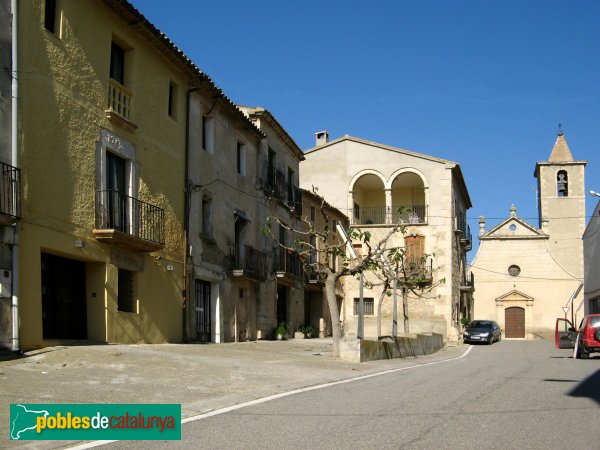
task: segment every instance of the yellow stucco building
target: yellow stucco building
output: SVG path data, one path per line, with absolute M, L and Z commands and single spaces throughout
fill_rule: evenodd
M 22 175 L 22 206 L 14 250 L 18 249 L 18 299 L 20 348 L 42 347 L 57 340 L 70 339 L 124 343 L 181 341 L 183 331 L 184 177 L 186 134 L 186 92 L 191 83 L 206 84 L 197 69 L 153 26 L 140 20 L 141 16 L 129 3 L 116 1 L 18 1 L 17 30 L 18 57 L 16 71 L 18 84 L 17 131 L 18 164 Z

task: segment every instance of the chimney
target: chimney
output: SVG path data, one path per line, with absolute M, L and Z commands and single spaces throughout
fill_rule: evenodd
M 318 147 L 328 143 L 329 139 L 329 136 L 327 131 L 321 131 L 316 133 L 315 132 L 316 140 L 316 147 Z
M 485 224 L 486 220 L 484 216 L 483 215 L 479 217 L 479 236 L 482 236 L 484 233 L 485 235 Z

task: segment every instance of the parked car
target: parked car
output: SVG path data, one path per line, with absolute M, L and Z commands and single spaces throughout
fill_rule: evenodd
M 495 321 L 487 320 L 475 320 L 467 325 L 463 333 L 463 340 L 465 343 L 480 342 L 484 342 L 488 344 L 493 344 L 493 342 L 501 340 L 502 331 L 499 326 Z
M 590 353 L 596 352 L 600 352 L 600 314 L 591 314 L 584 317 L 580 324 L 578 329 L 575 329 L 570 321 L 566 319 L 558 318 L 556 322 L 555 335 L 555 344 L 556 348 L 575 348 L 575 358 L 589 358 Z

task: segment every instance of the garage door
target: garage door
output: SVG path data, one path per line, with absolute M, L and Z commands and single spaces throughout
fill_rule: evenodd
M 510 307 L 505 310 L 505 331 L 504 329 L 505 338 L 525 338 L 525 309 L 518 307 Z

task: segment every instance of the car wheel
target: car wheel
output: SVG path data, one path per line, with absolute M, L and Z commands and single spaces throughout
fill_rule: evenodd
M 590 357 L 590 353 L 589 352 L 583 344 L 584 343 L 580 343 L 580 348 L 581 358 L 583 359 L 587 359 Z
M 492 345 L 494 341 L 494 339 L 493 334 L 488 340 L 488 345 Z

